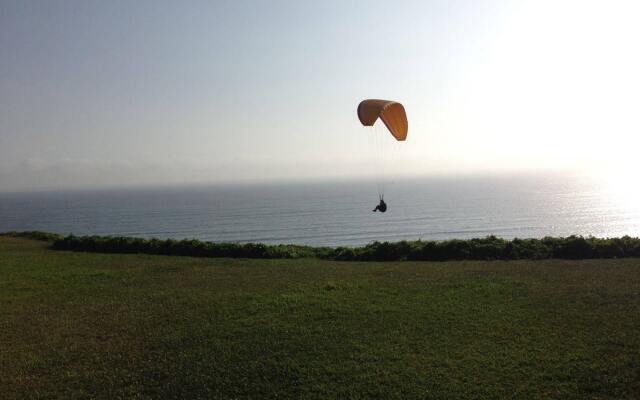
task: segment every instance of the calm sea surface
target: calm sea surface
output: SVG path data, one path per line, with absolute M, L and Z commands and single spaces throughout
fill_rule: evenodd
M 390 209 L 384 214 L 370 212 L 377 202 L 377 188 L 371 181 L 302 184 L 254 185 L 239 186 L 229 185 L 163 188 L 25 193 L 0 193 L 0 231 L 19 230 L 37 230 L 62 233 L 136 236 L 166 238 L 194 238 L 213 241 L 288 243 L 323 245 L 359 245 L 378 240 L 471 238 L 495 235 L 507 238 L 520 237 L 564 236 L 572 234 L 601 236 L 640 235 L 640 191 L 623 185 L 572 177 L 536 175 L 532 176 L 415 179 L 398 180 L 387 185 L 385 197 Z

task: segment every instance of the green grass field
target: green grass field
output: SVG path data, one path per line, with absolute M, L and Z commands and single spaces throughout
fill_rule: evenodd
M 314 260 L 246 260 L 64 252 L 47 250 L 47 243 L 3 236 L 0 240 L 0 398 L 292 398 L 477 399 L 500 398 L 535 399 L 640 399 L 640 260 L 437 262 L 358 263 Z

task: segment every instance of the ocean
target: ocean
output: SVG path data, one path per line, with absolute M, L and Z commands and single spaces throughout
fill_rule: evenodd
M 0 232 L 34 230 L 81 235 L 120 235 L 165 238 L 192 238 L 220 242 L 292 243 L 329 246 L 362 245 L 373 241 L 424 240 L 483 237 L 493 235 L 506 238 L 581 235 L 608 237 L 625 235 L 640 236 L 640 191 L 614 185 L 607 181 L 560 175 L 525 175 L 397 179 L 386 184 L 385 199 L 389 207 L 386 213 L 372 213 L 379 199 L 375 183 L 369 180 L 279 184 L 216 185 L 37 192 L 25 193 L 0 193 Z

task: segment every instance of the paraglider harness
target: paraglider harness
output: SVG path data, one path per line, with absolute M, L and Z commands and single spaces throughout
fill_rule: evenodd
M 387 206 L 385 202 L 384 203 L 383 195 L 380 195 L 380 202 L 372 211 L 374 212 L 379 211 L 383 213 L 386 212 L 387 208 Z

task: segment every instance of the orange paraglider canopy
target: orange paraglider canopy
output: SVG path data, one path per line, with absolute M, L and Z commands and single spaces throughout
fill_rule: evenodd
M 374 99 L 368 99 L 362 101 L 359 105 L 357 111 L 358 117 L 361 123 L 365 126 L 373 126 L 378 118 L 382 120 L 392 135 L 399 141 L 405 141 L 408 131 L 408 123 L 405 110 L 402 104 L 394 101 Z

